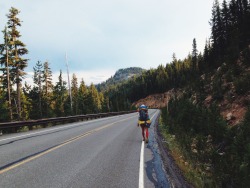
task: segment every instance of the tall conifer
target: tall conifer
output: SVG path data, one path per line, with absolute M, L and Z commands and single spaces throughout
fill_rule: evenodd
M 12 74 L 15 74 L 14 79 L 14 83 L 16 84 L 17 100 L 17 111 L 18 119 L 21 119 L 21 85 L 22 79 L 25 74 L 24 70 L 27 66 L 28 59 L 22 58 L 22 56 L 28 53 L 28 51 L 25 47 L 25 44 L 18 39 L 21 37 L 20 32 L 16 28 L 21 26 L 21 22 L 19 18 L 17 17 L 20 12 L 18 9 L 11 7 L 11 8 L 8 15 L 7 16 L 8 19 L 7 26 L 9 28 L 10 42 L 11 47 L 10 48 L 10 57 L 9 59 L 11 63 L 12 67 Z
M 58 82 L 56 82 L 53 93 L 55 106 L 54 107 L 54 111 L 57 117 L 58 116 L 64 116 L 65 114 L 65 110 L 64 108 L 67 97 L 67 92 L 66 83 L 63 79 L 62 76 L 62 72 L 60 69 L 60 74 L 58 78 Z
M 72 104 L 73 110 L 73 114 L 77 115 L 78 113 L 78 103 L 79 105 L 78 100 L 79 96 L 78 95 L 78 83 L 77 78 L 75 74 L 73 74 L 71 84 L 72 98 L 73 106 Z
M 12 84 L 10 76 L 10 71 L 11 63 L 9 60 L 10 42 L 9 37 L 10 39 L 7 29 L 7 27 L 6 26 L 4 32 L 3 30 L 4 36 L 4 43 L 2 44 L 0 44 L 0 54 L 2 55 L 0 58 L 0 63 L 3 68 L 0 69 L 3 73 L 1 77 L 2 85 L 2 86 L 4 90 L 7 89 L 8 98 L 7 100 L 8 102 L 9 118 L 11 122 L 13 118 L 12 108 L 11 95 L 12 88 Z
M 88 89 L 85 84 L 84 80 L 82 79 L 80 83 L 79 90 L 78 89 L 79 104 L 78 103 L 79 113 L 81 114 L 85 114 L 89 111 L 87 109 L 88 107 L 87 102 L 88 104 L 87 100 L 88 96 Z
M 42 112 L 42 78 L 43 64 L 39 61 L 35 64 L 37 65 L 33 68 L 34 72 L 34 78 L 33 76 L 34 83 L 36 86 L 38 90 L 38 98 L 39 106 L 38 104 L 39 108 L 40 118 L 42 118 L 43 117 Z

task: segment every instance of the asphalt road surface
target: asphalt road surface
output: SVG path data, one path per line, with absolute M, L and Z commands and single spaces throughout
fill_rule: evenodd
M 146 187 L 169 187 L 166 173 L 164 171 L 157 144 L 154 131 L 155 119 L 160 112 L 157 110 L 149 110 L 152 123 L 150 131 L 149 143 L 147 144 L 142 141 L 141 130 L 137 125 L 138 114 L 136 113 L 68 124 L 28 132 L 5 135 L 0 137 L 0 188 L 7 188 L 18 187 L 23 188 L 65 188 L 80 188 L 125 187 L 132 188 L 137 187 L 141 188 Z

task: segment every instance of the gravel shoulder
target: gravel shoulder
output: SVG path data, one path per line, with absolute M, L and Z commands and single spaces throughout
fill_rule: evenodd
M 171 182 L 171 187 L 184 188 L 193 188 L 193 187 L 190 183 L 186 181 L 181 171 L 177 165 L 176 165 L 175 161 L 171 155 L 170 152 L 164 143 L 164 139 L 160 131 L 159 130 L 159 115 L 157 118 L 155 127 L 154 127 L 156 135 L 157 142 L 159 146 L 160 154 L 162 158 L 165 170 L 168 175 L 169 179 L 170 184 Z

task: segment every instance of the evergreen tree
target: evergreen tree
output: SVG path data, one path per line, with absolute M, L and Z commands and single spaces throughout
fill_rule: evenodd
M 98 113 L 100 111 L 101 105 L 99 100 L 99 96 L 98 92 L 93 83 L 92 82 L 89 88 L 88 105 L 89 109 L 91 113 Z
M 25 82 L 24 87 L 21 89 L 23 90 L 21 94 L 21 98 L 22 104 L 21 102 L 22 114 L 22 119 L 25 120 L 26 120 L 30 119 L 30 116 L 32 112 L 33 111 L 37 108 L 33 108 L 33 103 L 31 102 L 33 102 L 31 98 L 30 98 L 28 93 L 30 92 L 31 88 L 31 86 L 26 83 L 28 82 Z
M 42 110 L 42 78 L 43 64 L 39 61 L 35 64 L 37 65 L 33 68 L 34 72 L 33 81 L 34 79 L 34 84 L 36 85 L 38 93 L 38 106 L 40 117 L 41 118 L 43 117 Z
M 1 111 L 0 116 L 0 122 L 7 122 L 5 121 L 9 119 L 9 114 L 7 113 L 9 113 L 7 109 L 8 109 L 8 104 L 5 98 L 6 92 L 4 90 L 0 89 L 0 113 Z M 1 80 L 0 83 L 1 85 Z
M 100 107 L 99 108 L 99 112 L 107 112 L 107 109 L 106 104 L 104 98 L 104 96 L 102 92 L 100 92 L 99 94 L 98 92 Z
M 77 78 L 75 74 L 73 74 L 71 84 L 72 98 L 73 106 L 72 104 L 73 110 L 73 114 L 76 115 L 78 114 L 78 97 L 79 99 L 78 92 L 78 85 Z
M 12 62 L 9 62 L 9 52 L 10 42 L 7 30 L 7 28 L 6 26 L 4 32 L 3 30 L 4 36 L 4 44 L 0 44 L 0 55 L 1 53 L 2 57 L 0 57 L 0 64 L 4 67 L 0 69 L 3 73 L 2 77 L 1 75 L 2 85 L 3 89 L 5 89 L 7 88 L 8 99 L 7 100 L 8 102 L 9 118 L 11 122 L 13 119 L 12 107 L 11 98 L 12 83 L 10 77 L 10 63 Z
M 42 78 L 43 88 L 42 87 L 43 92 L 42 109 L 46 110 L 45 111 L 43 114 L 47 115 L 45 116 L 47 117 L 51 116 L 52 111 L 50 104 L 51 106 L 52 96 L 53 87 L 52 78 L 52 72 L 49 66 L 49 64 L 47 60 L 43 65 Z
M 12 74 L 14 73 L 15 74 L 14 79 L 14 83 L 16 84 L 17 100 L 17 111 L 18 119 L 21 119 L 21 84 L 23 76 L 25 75 L 24 68 L 26 68 L 28 59 L 25 59 L 21 57 L 29 52 L 28 51 L 25 47 L 25 44 L 18 39 L 21 37 L 20 32 L 16 28 L 21 26 L 21 22 L 19 18 L 17 17 L 20 12 L 15 8 L 11 7 L 11 8 L 8 15 L 7 16 L 8 19 L 7 26 L 10 30 L 9 31 L 11 48 L 10 46 L 10 56 L 9 60 L 11 61 L 12 71 L 13 69 Z
M 220 6 L 218 0 L 215 0 L 213 6 L 212 11 L 212 15 L 211 24 L 210 22 L 212 29 L 212 41 L 213 45 L 212 47 L 214 59 L 217 60 L 213 66 L 215 67 L 219 66 L 224 53 L 225 41 L 224 42 L 223 32 L 224 34 L 223 28 L 221 12 Z
M 110 103 L 109 105 L 110 101 L 109 103 L 109 97 L 107 95 L 103 94 L 100 95 L 103 95 L 102 110 L 102 112 L 106 112 L 104 113 L 110 112 Z
M 229 13 L 230 17 L 229 20 L 230 22 L 229 27 L 229 31 L 228 33 L 229 37 L 228 50 L 229 58 L 232 59 L 232 62 L 236 59 L 238 55 L 240 50 L 239 41 L 240 32 L 239 27 L 238 13 L 238 9 L 237 4 L 235 0 L 231 0 L 229 4 Z
M 243 26 L 242 28 L 243 32 L 242 36 L 243 40 L 244 44 L 243 42 L 243 47 L 245 47 L 245 46 L 250 44 L 250 2 L 247 0 L 242 0 L 243 14 L 243 22 L 242 26 Z
M 223 0 L 221 13 L 223 28 L 223 38 L 225 42 L 225 46 L 227 46 L 228 42 L 228 37 L 229 37 L 228 35 L 229 31 L 230 17 L 228 5 L 226 0 Z
M 48 61 L 46 61 L 43 66 L 44 68 L 44 70 L 42 72 L 43 75 L 42 80 L 44 84 L 44 88 L 43 89 L 45 93 L 46 97 L 53 89 L 52 78 L 52 72 L 49 66 L 49 65 Z
M 79 113 L 82 114 L 86 114 L 87 112 L 87 107 L 88 109 L 87 103 L 88 93 L 88 89 L 85 84 L 84 80 L 82 79 L 80 84 L 78 92 L 79 102 L 78 107 L 79 109 Z
M 196 40 L 194 37 L 192 47 L 193 47 L 192 50 L 192 66 L 193 72 L 196 72 L 197 70 L 197 66 L 198 56 L 198 52 L 197 47 Z
M 66 83 L 62 78 L 62 72 L 60 69 L 60 74 L 58 78 L 58 82 L 56 82 L 56 84 L 54 88 L 53 94 L 54 98 L 54 111 L 57 117 L 64 116 L 65 116 L 65 108 L 64 108 L 66 100 L 67 100 L 67 94 Z

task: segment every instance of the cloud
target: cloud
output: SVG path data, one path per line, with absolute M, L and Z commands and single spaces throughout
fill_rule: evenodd
M 88 87 L 91 83 L 96 84 L 101 83 L 105 81 L 112 76 L 109 75 L 114 75 L 116 71 L 117 70 L 107 69 L 103 70 L 79 71 L 73 71 L 69 73 L 70 79 L 71 81 L 74 73 L 75 74 L 77 78 L 78 82 L 78 87 L 83 79 L 85 83 Z M 26 82 L 30 85 L 34 86 L 33 81 L 33 77 L 34 73 L 32 72 L 27 72 L 27 75 L 25 76 L 25 80 L 23 80 L 23 83 Z M 60 71 L 54 71 L 56 72 L 52 72 L 52 81 L 54 85 L 58 82 L 58 78 L 60 73 Z M 68 79 L 67 70 L 62 70 L 62 74 L 63 80 L 67 82 L 68 84 Z
M 103 69 L 112 70 L 116 70 L 127 67 L 138 66 L 146 69 L 155 68 L 160 64 L 164 64 L 169 63 L 172 59 L 172 54 L 176 52 L 177 58 L 181 59 L 185 58 L 192 49 L 192 42 L 194 37 L 196 39 L 199 52 L 203 50 L 206 38 L 208 38 L 210 33 L 210 27 L 208 23 L 211 16 L 211 12 L 213 0 L 202 1 L 198 0 L 187 1 L 185 0 L 173 1 L 159 0 L 155 1 L 149 0 L 107 0 L 103 1 L 97 0 L 52 0 L 35 1 L 17 0 L 9 0 L 0 3 L 0 28 L 3 28 L 7 20 L 6 15 L 10 7 L 13 6 L 21 11 L 20 18 L 23 21 L 20 30 L 22 36 L 21 40 L 26 44 L 29 51 L 27 58 L 30 59 L 27 71 L 31 71 L 38 59 L 42 62 L 48 60 L 51 66 L 52 71 L 57 71 L 61 69 L 65 69 L 65 53 L 68 52 L 68 59 L 72 72 L 81 70 L 85 73 L 89 71 L 93 74 L 93 82 L 98 79 L 95 73 Z

